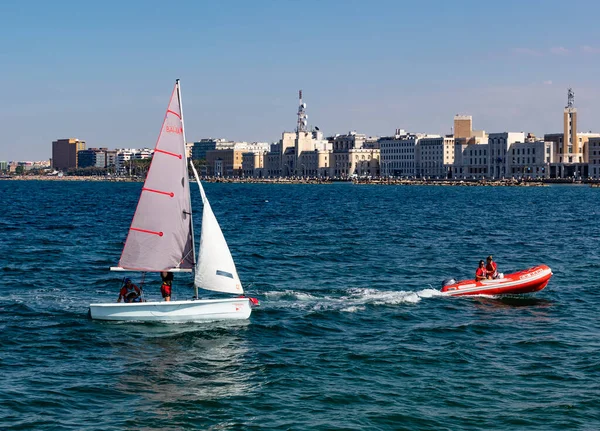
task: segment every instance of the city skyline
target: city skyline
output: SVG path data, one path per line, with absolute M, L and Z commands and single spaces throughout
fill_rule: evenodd
M 449 134 L 455 113 L 473 115 L 474 127 L 488 132 L 521 131 L 539 134 L 561 132 L 567 87 L 574 88 L 579 131 L 598 130 L 600 87 L 593 72 L 600 66 L 600 38 L 593 19 L 600 6 L 592 1 L 579 1 L 576 8 L 557 1 L 522 3 L 510 0 L 499 4 L 483 4 L 473 1 L 400 5 L 390 1 L 363 2 L 347 1 L 290 3 L 263 1 L 221 5 L 180 2 L 180 7 L 165 9 L 162 2 L 107 2 L 97 6 L 65 1 L 55 4 L 33 1 L 26 6 L 8 3 L 0 6 L 5 23 L 0 32 L 11 43 L 3 53 L 3 79 L 0 85 L 5 101 L 0 109 L 4 134 L 0 138 L 0 160 L 49 159 L 54 139 L 73 137 L 85 140 L 89 147 L 129 148 L 154 146 L 164 112 L 164 99 L 176 78 L 182 78 L 187 141 L 213 136 L 239 141 L 273 142 L 280 138 L 282 132 L 295 130 L 297 90 L 303 89 L 311 126 L 318 126 L 327 136 L 352 130 L 375 136 L 391 135 L 397 127 L 413 132 Z

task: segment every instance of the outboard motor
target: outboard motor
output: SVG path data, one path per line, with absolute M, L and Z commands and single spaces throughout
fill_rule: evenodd
M 442 288 L 446 286 L 451 285 L 456 283 L 456 280 L 452 278 L 449 278 L 442 281 Z

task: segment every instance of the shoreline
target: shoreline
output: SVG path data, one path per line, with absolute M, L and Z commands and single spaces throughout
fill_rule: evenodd
M 600 181 L 592 180 L 552 179 L 542 179 L 520 180 L 513 179 L 497 180 L 467 180 L 439 179 L 435 180 L 427 179 L 390 179 L 384 178 L 362 179 L 320 178 L 236 178 L 211 177 L 202 177 L 201 181 L 209 183 L 232 183 L 255 184 L 323 184 L 350 183 L 358 185 L 425 185 L 448 186 L 476 186 L 519 187 L 525 186 L 532 187 L 541 187 L 553 184 L 578 185 L 588 185 L 595 188 L 600 186 Z M 0 180 L 11 181 L 59 181 L 108 182 L 143 182 L 144 178 L 87 176 L 65 176 L 61 177 L 55 176 L 27 175 L 0 176 Z

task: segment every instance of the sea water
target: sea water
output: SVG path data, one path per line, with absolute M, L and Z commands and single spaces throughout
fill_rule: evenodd
M 205 184 L 206 192 L 228 242 L 247 292 L 262 301 L 249 320 L 241 323 L 161 324 L 99 322 L 87 319 L 88 303 L 116 301 L 123 274 L 107 271 L 118 262 L 142 184 L 138 183 L 1 181 L 3 210 L 0 214 L 0 268 L 3 277 L 0 312 L 0 428 L 10 430 L 267 430 L 486 430 L 595 430 L 600 428 L 600 332 L 598 318 L 600 280 L 600 189 L 578 186 L 520 188 L 424 186 Z M 479 260 L 491 254 L 504 274 L 539 264 L 549 264 L 554 274 L 545 290 L 526 297 L 441 297 L 438 292 L 443 278 L 472 278 Z M 173 299 L 189 299 L 193 294 L 190 275 L 178 274 L 174 283 Z M 158 275 L 150 274 L 143 280 L 146 297 L 160 299 Z M 195 231 L 200 233 L 201 201 L 192 183 Z

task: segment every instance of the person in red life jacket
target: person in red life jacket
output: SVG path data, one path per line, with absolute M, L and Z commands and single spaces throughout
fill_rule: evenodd
M 493 261 L 493 257 L 491 255 L 487 257 L 486 271 L 488 280 L 489 279 L 494 279 L 498 277 L 497 264 Z
M 165 301 L 170 301 L 171 299 L 172 287 L 173 273 L 171 272 L 161 272 L 162 285 L 161 286 L 161 293 Z
M 136 302 L 141 302 L 141 290 L 134 284 L 132 282 L 130 278 L 126 278 L 123 280 L 124 284 L 122 288 L 121 288 L 119 296 L 117 302 L 121 302 L 122 300 L 127 303 Z
M 479 281 L 484 280 L 487 278 L 487 274 L 485 266 L 485 262 L 483 260 L 479 260 L 479 265 L 476 271 L 475 277 L 475 281 Z

